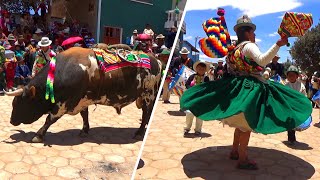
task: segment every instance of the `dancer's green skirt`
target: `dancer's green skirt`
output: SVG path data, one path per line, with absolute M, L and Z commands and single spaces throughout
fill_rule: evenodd
M 304 123 L 308 118 L 312 112 L 312 106 L 310 100 L 302 94 L 279 83 L 268 81 L 264 83 L 253 77 L 247 77 L 241 76 L 237 77 L 233 76 L 231 77 L 225 77 L 217 81 L 213 81 L 195 86 L 187 90 L 182 96 L 180 104 L 182 109 L 191 111 L 197 117 L 205 121 L 218 120 L 233 127 L 237 127 L 244 131 L 252 131 L 264 134 L 273 134 L 293 129 Z

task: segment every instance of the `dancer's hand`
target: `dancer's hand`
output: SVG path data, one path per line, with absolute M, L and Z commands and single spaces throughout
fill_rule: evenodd
M 282 38 L 278 40 L 276 44 L 280 47 L 286 45 L 287 45 L 288 41 L 288 37 L 284 36 L 286 37 L 282 37 Z

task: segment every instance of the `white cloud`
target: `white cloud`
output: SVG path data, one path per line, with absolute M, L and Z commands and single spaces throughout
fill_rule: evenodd
M 187 11 L 196 10 L 215 10 L 219 7 L 230 6 L 236 9 L 239 9 L 243 14 L 247 14 L 249 17 L 253 17 L 268 14 L 288 11 L 298 7 L 302 5 L 302 3 L 297 0 L 258 0 L 260 1 L 254 0 L 226 0 L 222 1 L 212 0 L 188 0 L 185 8 Z
M 277 32 L 273 32 L 275 33 L 272 33 L 267 36 L 272 37 L 273 37 L 279 34 Z
M 279 19 L 283 19 L 284 15 L 280 15 L 282 16 L 278 16 Z
M 191 36 L 186 36 L 185 35 L 184 40 L 192 40 L 194 38 Z
M 206 61 L 213 62 L 214 58 L 211 58 L 207 56 L 206 55 L 201 53 L 199 56 L 199 59 L 202 60 Z
M 259 43 L 259 42 L 263 41 L 261 39 L 257 38 L 255 38 L 255 42 Z

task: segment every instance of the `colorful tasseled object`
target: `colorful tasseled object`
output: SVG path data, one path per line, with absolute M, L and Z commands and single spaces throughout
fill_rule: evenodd
M 45 99 L 48 100 L 50 96 L 51 103 L 55 103 L 54 93 L 54 89 L 53 85 L 54 81 L 55 68 L 56 64 L 56 57 L 52 57 L 50 62 L 50 66 L 47 78 L 46 86 L 46 90 Z
M 206 33 L 208 37 L 206 38 L 201 39 L 199 42 L 200 47 L 203 53 L 209 57 L 214 58 L 221 58 L 225 57 L 228 53 L 230 51 L 234 48 L 231 43 L 230 35 L 227 28 L 226 22 L 224 16 L 225 11 L 221 8 L 220 7 L 217 14 L 221 17 L 212 18 L 203 23 L 203 28 Z

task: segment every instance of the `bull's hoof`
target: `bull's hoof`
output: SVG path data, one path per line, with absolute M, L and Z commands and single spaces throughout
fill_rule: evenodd
M 39 137 L 40 136 L 36 136 L 32 139 L 32 143 L 42 143 L 43 142 L 43 138 Z
M 143 101 L 141 97 L 139 97 L 138 99 L 137 97 L 136 104 L 137 108 L 140 109 L 141 109 L 143 105 Z
M 83 138 L 88 137 L 89 134 L 87 130 L 87 132 L 83 130 L 81 130 L 79 134 L 80 137 Z

